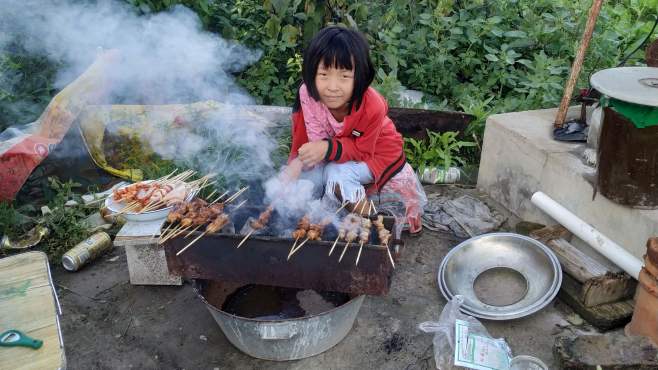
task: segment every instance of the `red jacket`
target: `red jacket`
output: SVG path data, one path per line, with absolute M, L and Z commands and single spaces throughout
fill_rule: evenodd
M 374 180 L 374 189 L 379 190 L 385 183 L 402 169 L 406 162 L 403 149 L 403 138 L 397 131 L 393 122 L 387 115 L 388 107 L 384 98 L 372 88 L 368 88 L 364 96 L 359 110 L 353 109 L 351 113 L 344 118 L 342 132 L 327 140 L 329 144 L 325 160 L 340 163 L 351 161 L 365 162 L 373 174 Z M 309 141 L 307 136 L 303 113 L 301 109 L 292 114 L 292 146 L 289 161 L 297 157 L 299 148 Z

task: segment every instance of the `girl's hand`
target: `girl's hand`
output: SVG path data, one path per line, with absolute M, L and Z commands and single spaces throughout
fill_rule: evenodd
M 324 158 L 328 149 L 328 142 L 324 140 L 319 141 L 306 143 L 301 146 L 298 151 L 299 156 L 298 157 L 303 163 L 307 167 L 311 167 L 321 162 Z
M 284 182 L 290 182 L 294 181 L 298 179 L 301 173 L 303 168 L 303 164 L 301 160 L 297 157 L 290 162 L 285 168 L 282 172 L 282 176 L 281 177 Z

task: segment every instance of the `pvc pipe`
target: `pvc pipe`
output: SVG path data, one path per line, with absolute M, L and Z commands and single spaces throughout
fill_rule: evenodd
M 531 198 L 531 202 L 579 238 L 584 241 L 625 271 L 631 276 L 637 280 L 641 269 L 643 265 L 642 261 L 634 256 L 594 228 L 575 215 L 558 203 L 542 192 L 535 192 Z

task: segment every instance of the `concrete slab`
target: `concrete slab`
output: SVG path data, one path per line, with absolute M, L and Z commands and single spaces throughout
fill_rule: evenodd
M 432 336 L 419 331 L 416 326 L 423 321 L 437 320 L 445 302 L 437 287 L 437 271 L 442 257 L 460 241 L 448 235 L 425 231 L 420 237 L 406 240 L 408 244 L 395 271 L 390 293 L 383 297 L 367 297 L 352 329 L 345 339 L 332 349 L 315 357 L 292 362 L 271 362 L 252 358 L 240 352 L 228 342 L 204 305 L 195 295 L 189 283 L 179 287 L 167 286 L 134 286 L 129 283 L 127 262 L 123 248 L 117 248 L 77 273 L 69 273 L 58 267 L 53 272 L 64 311 L 62 324 L 67 357 L 70 369 L 321 369 L 434 369 Z M 482 322 L 494 337 L 505 337 L 515 354 L 526 354 L 538 357 L 552 368 L 557 368 L 552 352 L 554 340 L 565 328 L 572 328 L 565 319 L 574 313 L 560 301 L 555 301 L 543 310 L 527 318 L 506 322 Z
M 542 191 L 640 259 L 644 252 L 647 239 L 658 234 L 658 210 L 645 210 L 635 209 L 617 204 L 596 193 L 594 185 L 595 171 L 581 160 L 585 145 L 559 142 L 552 139 L 552 125 L 557 109 L 543 110 L 509 113 L 490 116 L 487 120 L 477 187 L 510 210 L 514 214 L 524 220 L 546 224 L 555 224 L 552 220 L 530 202 L 533 192 Z M 578 109 L 572 108 L 569 116 L 578 115 Z
M 646 370 L 658 368 L 658 348 L 646 337 L 627 337 L 622 330 L 601 335 L 583 335 L 564 337 L 560 337 L 556 340 L 555 349 L 561 369 L 570 370 L 598 369 L 605 370 Z

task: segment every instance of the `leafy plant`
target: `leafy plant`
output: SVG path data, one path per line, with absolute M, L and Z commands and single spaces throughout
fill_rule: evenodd
M 467 163 L 461 155 L 462 148 L 474 147 L 477 143 L 468 141 L 458 140 L 458 132 L 450 131 L 442 133 L 433 132 L 427 129 L 428 139 L 424 140 L 418 140 L 411 138 L 405 138 L 405 154 L 409 162 L 419 173 L 423 173 L 426 168 L 441 168 L 446 170 L 453 166 L 458 165 L 464 166 Z
M 74 183 L 70 181 L 66 182 L 61 182 L 55 178 L 49 178 L 50 185 L 55 193 L 54 197 L 48 205 L 51 212 L 44 215 L 41 223 L 50 230 L 50 234 L 39 246 L 48 254 L 50 261 L 58 261 L 65 252 L 86 238 L 91 234 L 85 221 L 85 219 L 90 211 L 85 209 L 81 206 L 82 201 L 79 195 L 75 193 L 74 189 L 79 188 L 80 184 Z M 72 204 L 66 205 L 70 201 L 74 201 L 78 204 Z

